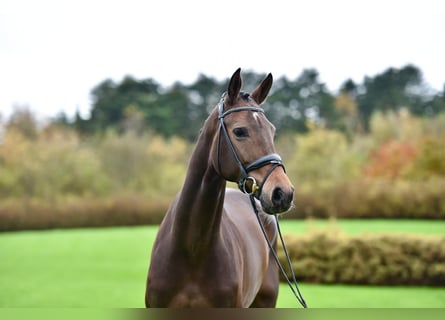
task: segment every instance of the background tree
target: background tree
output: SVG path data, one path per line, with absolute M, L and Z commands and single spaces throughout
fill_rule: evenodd
M 25 138 L 31 140 L 36 140 L 38 136 L 38 127 L 37 120 L 35 116 L 31 111 L 28 106 L 18 106 L 15 110 L 6 124 L 6 131 L 12 131 L 14 130 L 20 133 Z
M 125 118 L 124 110 L 130 106 L 139 110 L 146 116 L 150 113 L 152 103 L 156 100 L 159 95 L 159 86 L 154 80 L 149 79 L 138 81 L 128 75 L 121 83 L 117 84 L 110 79 L 106 80 L 93 89 L 91 94 L 93 102 L 90 120 L 87 121 L 89 129 L 94 132 L 103 130 L 110 126 L 118 127 Z
M 275 83 L 274 92 L 268 99 L 269 104 L 265 106 L 270 119 L 277 127 L 281 131 L 289 131 L 306 132 L 308 129 L 308 121 L 322 123 L 328 127 L 334 127 L 337 117 L 336 111 L 333 107 L 333 97 L 328 91 L 325 84 L 321 83 L 318 77 L 319 75 L 315 69 L 308 69 L 303 71 L 299 77 L 292 82 L 285 77 L 279 78 Z
M 425 115 L 425 106 L 423 102 L 425 95 L 425 88 L 422 79 L 422 73 L 416 66 L 408 65 L 400 69 L 390 68 L 372 78 L 366 77 L 362 88 L 363 94 L 358 94 L 358 101 L 360 116 L 364 127 L 367 131 L 369 128 L 369 120 L 373 112 L 377 110 L 383 111 L 387 111 L 391 110 L 396 111 L 405 106 L 412 113 L 418 115 Z
M 190 122 L 189 116 L 190 112 L 190 102 L 186 90 L 182 84 L 177 83 L 165 93 L 159 96 L 157 100 L 150 104 L 149 108 L 146 111 L 146 115 L 149 128 L 153 129 L 164 136 L 169 137 L 176 135 L 190 138 L 190 135 L 188 126 Z
M 304 69 L 299 76 L 292 80 L 285 77 L 276 78 L 270 95 L 264 107 L 268 118 L 275 124 L 278 132 L 307 132 L 311 122 L 328 129 L 338 129 L 351 136 L 358 132 L 369 131 L 369 122 L 374 112 L 397 111 L 404 108 L 415 116 L 432 116 L 445 111 L 445 99 L 444 92 L 435 93 L 423 82 L 421 70 L 412 65 L 408 65 L 399 69 L 392 67 L 373 77 L 365 77 L 362 83 L 356 83 L 350 79 L 346 80 L 335 95 L 328 91 L 325 84 L 320 80 L 318 71 L 314 69 Z M 119 132 L 131 130 L 139 133 L 148 129 L 165 137 L 176 135 L 184 137 L 191 141 L 195 140 L 203 123 L 219 100 L 221 93 L 226 90 L 228 79 L 218 81 L 201 73 L 196 81 L 188 86 L 178 82 L 165 89 L 151 78 L 140 80 L 128 76 L 118 83 L 109 79 L 104 81 L 94 88 L 91 93 L 93 103 L 90 117 L 83 120 L 77 111 L 73 125 L 80 133 L 92 134 L 104 131 L 108 128 L 113 128 Z M 252 91 L 264 77 L 264 74 L 248 71 L 243 73 L 244 91 Z M 67 119 L 62 117 L 59 122 L 66 123 Z
M 335 109 L 338 113 L 337 128 L 346 133 L 351 138 L 354 134 L 362 132 L 362 127 L 360 121 L 358 110 L 357 98 L 359 89 L 357 84 L 352 80 L 348 79 L 341 85 L 339 94 L 335 97 L 334 104 Z

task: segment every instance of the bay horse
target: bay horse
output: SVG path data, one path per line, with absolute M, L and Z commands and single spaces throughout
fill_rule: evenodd
M 270 73 L 251 94 L 241 91 L 242 81 L 239 68 L 230 79 L 227 91 L 207 119 L 201 131 L 191 157 L 182 189 L 172 202 L 160 226 L 152 251 L 146 286 L 145 303 L 147 307 L 275 307 L 278 293 L 279 278 L 278 269 L 252 208 L 251 198 L 258 205 L 260 217 L 272 246 L 276 249 L 276 221 L 273 215 L 287 211 L 292 207 L 294 188 L 286 174 L 280 157 L 276 154 L 273 140 L 275 128 L 268 120 L 260 106 L 266 98 L 272 85 L 273 79 Z M 241 191 L 226 188 L 226 181 L 237 182 Z

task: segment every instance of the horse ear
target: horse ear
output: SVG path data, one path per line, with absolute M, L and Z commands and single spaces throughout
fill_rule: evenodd
M 273 82 L 273 78 L 271 73 L 270 72 L 267 76 L 261 83 L 253 92 L 250 96 L 260 105 L 265 100 L 271 88 Z
M 234 103 L 239 94 L 239 93 L 241 89 L 242 82 L 240 74 L 241 72 L 241 68 L 238 68 L 231 77 L 228 88 L 228 95 L 231 102 Z

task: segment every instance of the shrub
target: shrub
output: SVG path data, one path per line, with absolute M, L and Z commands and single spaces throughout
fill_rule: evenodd
M 418 143 L 419 147 L 418 146 L 419 151 L 417 156 L 414 161 L 408 173 L 409 177 L 416 179 L 426 179 L 437 176 L 445 177 L 445 134 L 441 136 L 436 136 L 432 135 L 423 137 Z
M 293 213 L 285 216 L 287 218 L 302 218 L 307 217 L 326 218 L 330 217 L 347 218 L 390 218 L 394 219 L 401 218 L 406 219 L 410 218 L 419 219 L 445 219 L 445 179 L 436 178 L 423 181 L 410 182 L 404 181 L 394 181 L 381 179 L 371 180 L 355 180 L 329 188 L 317 188 L 306 190 L 297 189 L 294 202 L 296 207 Z
M 441 286 L 445 285 L 445 237 L 394 235 L 373 235 L 347 236 L 334 230 L 327 230 L 323 232 L 315 232 L 305 236 L 295 235 L 285 235 L 289 253 L 298 279 L 307 282 L 357 284 L 382 285 L 420 285 Z M 284 265 L 284 252 L 279 252 L 280 259 Z
M 409 169 L 417 155 L 417 151 L 414 143 L 390 140 L 379 147 L 376 151 L 371 153 L 370 162 L 364 166 L 365 175 L 371 177 L 379 177 L 395 179 L 398 178 L 403 177 Z
M 20 132 L 13 130 L 8 131 L 0 148 L 0 160 L 2 164 L 0 168 L 0 197 L 15 197 L 40 198 L 50 200 L 62 195 L 76 195 L 80 196 L 93 194 L 100 195 L 109 191 L 109 183 L 101 168 L 93 149 L 83 147 L 78 138 L 73 132 L 61 129 L 50 134 L 46 132 L 34 141 L 27 140 Z
M 305 188 L 313 186 L 331 186 L 348 180 L 357 176 L 360 172 L 362 156 L 353 148 L 351 148 L 345 136 L 341 133 L 336 131 L 321 129 L 314 129 L 309 134 L 296 136 L 295 150 L 285 161 L 288 174 L 298 187 Z
M 143 196 L 134 194 L 124 194 L 116 196 L 101 198 L 71 198 L 59 199 L 54 202 L 37 199 L 32 199 L 22 202 L 11 200 L 0 202 L 0 231 L 33 230 L 61 228 L 100 227 L 138 225 L 149 224 L 159 224 L 165 214 L 169 201 L 161 198 L 155 201 L 145 199 Z

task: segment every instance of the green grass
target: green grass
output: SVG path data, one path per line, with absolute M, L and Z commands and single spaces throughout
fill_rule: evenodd
M 144 227 L 96 229 L 59 230 L 55 231 L 4 233 L 0 234 L 0 307 L 143 307 L 144 301 L 145 282 L 149 261 L 150 250 L 157 228 L 153 226 Z M 445 290 L 441 288 L 415 287 L 383 287 L 301 284 L 300 288 L 310 307 L 445 307 Z M 419 228 L 419 221 L 411 221 L 415 226 L 408 227 L 409 223 L 387 222 L 393 231 L 406 232 L 413 229 L 423 230 L 418 233 L 434 233 L 430 227 Z M 278 307 L 297 307 L 298 305 L 287 286 L 283 284 L 280 288 Z M 294 229 L 306 222 L 283 221 L 282 226 L 286 232 L 303 232 Z M 349 232 L 360 232 L 358 227 L 344 222 Z M 440 225 L 444 228 L 444 222 L 432 222 Z M 369 221 L 361 221 L 369 227 Z M 376 231 L 382 231 L 379 226 Z
M 445 290 L 442 288 L 420 287 L 389 287 L 338 285 L 329 285 L 309 284 L 303 283 L 299 285 L 304 298 L 307 303 L 309 308 L 445 308 Z M 299 305 L 295 298 L 286 284 L 281 284 L 279 298 L 277 307 L 281 308 L 298 307 Z
M 157 227 L 139 227 L 136 228 L 86 229 L 0 234 L 0 306 L 21 307 L 31 306 L 48 307 L 143 307 L 146 275 L 151 247 Z

